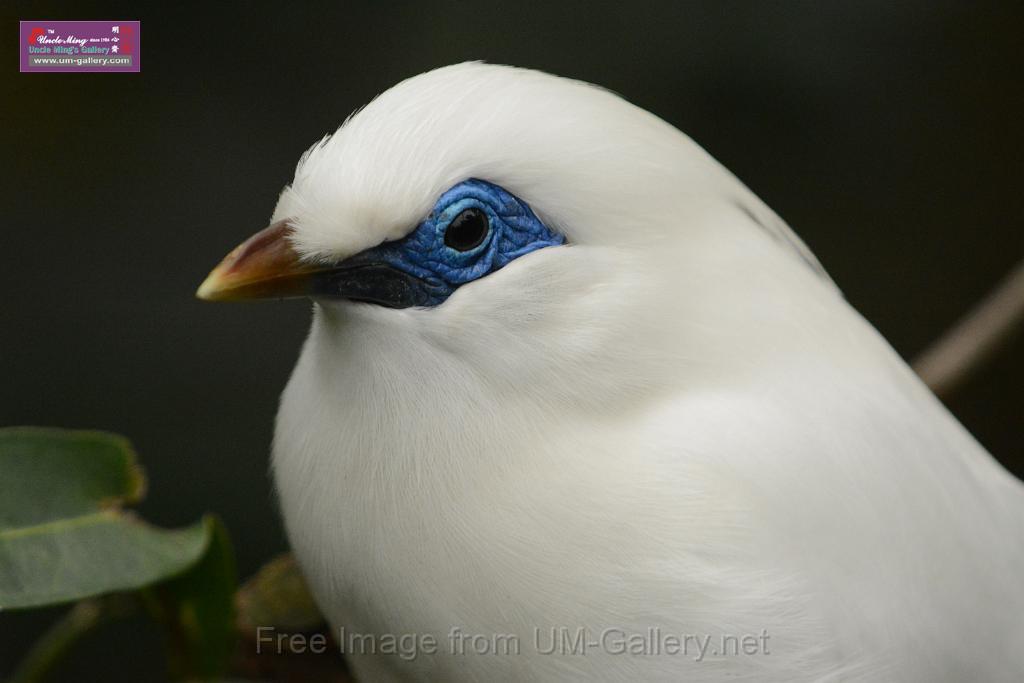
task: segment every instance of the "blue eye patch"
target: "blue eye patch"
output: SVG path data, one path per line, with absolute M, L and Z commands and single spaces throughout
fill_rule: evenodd
M 429 307 L 441 304 L 459 287 L 500 269 L 517 258 L 541 248 L 564 244 L 564 237 L 545 226 L 527 204 L 500 187 L 482 180 L 469 179 L 454 186 L 441 195 L 428 216 L 406 237 L 371 248 L 341 263 L 337 269 L 325 273 L 315 285 L 316 296 L 355 299 L 397 308 L 414 306 Z

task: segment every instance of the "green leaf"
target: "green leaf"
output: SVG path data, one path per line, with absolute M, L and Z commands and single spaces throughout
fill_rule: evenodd
M 145 489 L 144 475 L 136 462 L 136 456 L 128 441 L 122 437 L 107 433 L 23 427 L 0 429 L 0 507 L 0 532 L 57 521 L 137 502 L 143 497 Z
M 120 508 L 139 501 L 144 493 L 145 479 L 128 442 L 120 436 L 97 432 L 31 428 L 0 429 L 0 608 L 22 608 L 56 604 L 109 592 L 141 588 L 180 573 L 198 561 L 210 543 L 210 526 L 202 522 L 182 530 L 155 529 Z
M 221 677 L 226 671 L 234 649 L 236 633 L 234 597 L 237 584 L 235 561 L 228 535 L 223 525 L 217 517 L 209 515 L 203 520 L 210 541 L 201 560 L 185 573 L 154 588 L 156 617 L 163 623 L 167 635 L 172 674 L 176 678 L 194 680 L 211 680 Z

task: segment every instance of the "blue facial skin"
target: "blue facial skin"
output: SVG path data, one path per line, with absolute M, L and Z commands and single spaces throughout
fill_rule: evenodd
M 564 244 L 564 237 L 546 227 L 525 203 L 498 186 L 478 179 L 469 179 L 454 186 L 441 195 L 430 214 L 407 237 L 372 248 L 343 261 L 336 269 L 324 274 L 315 285 L 315 295 L 331 298 L 343 298 L 374 303 L 395 308 L 432 307 L 441 304 L 459 287 L 500 269 L 513 260 L 538 249 Z M 445 244 L 445 234 L 453 220 L 462 213 L 475 208 L 486 215 L 488 226 L 481 244 L 462 252 Z

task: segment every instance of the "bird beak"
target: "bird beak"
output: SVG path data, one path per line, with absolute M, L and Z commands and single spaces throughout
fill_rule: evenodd
M 195 294 L 199 299 L 210 301 L 240 301 L 273 298 L 288 298 L 308 296 L 312 293 L 314 275 L 328 268 L 322 265 L 304 262 L 293 248 L 288 238 L 290 228 L 285 221 L 279 221 L 254 235 L 230 252 L 202 283 Z
M 198 298 L 209 301 L 240 301 L 308 297 L 366 302 L 393 308 L 437 305 L 448 294 L 442 282 L 431 279 L 422 279 L 398 267 L 388 255 L 387 244 L 372 248 L 334 264 L 322 264 L 305 262 L 292 246 L 288 236 L 291 230 L 286 221 L 280 221 L 254 235 L 233 250 L 207 277 L 195 293 Z

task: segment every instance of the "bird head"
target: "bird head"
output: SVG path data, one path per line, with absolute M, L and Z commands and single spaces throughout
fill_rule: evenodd
M 664 121 L 599 87 L 530 70 L 468 62 L 414 76 L 382 94 L 302 155 L 292 183 L 282 192 L 269 226 L 239 246 L 211 273 L 197 293 L 207 300 L 312 297 L 319 315 L 367 321 L 450 338 L 472 336 L 483 347 L 494 345 L 499 330 L 524 347 L 560 346 L 562 353 L 548 354 L 552 364 L 580 350 L 580 329 L 592 340 L 614 326 L 640 335 L 645 327 L 666 327 L 665 313 L 688 299 L 707 298 L 709 268 L 721 270 L 722 258 L 704 258 L 701 269 L 686 267 L 685 258 L 697 259 L 762 227 L 762 242 L 786 242 L 807 261 L 814 259 L 769 209 L 695 143 Z M 612 346 L 627 343 L 620 333 Z

